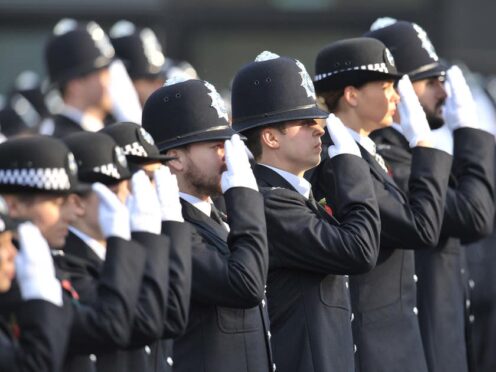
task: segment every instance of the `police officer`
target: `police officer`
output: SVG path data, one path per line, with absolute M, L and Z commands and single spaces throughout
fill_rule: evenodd
M 184 219 L 193 227 L 193 273 L 191 302 L 188 325 L 185 333 L 174 341 L 174 371 L 255 371 L 259 372 L 272 370 L 264 292 L 268 263 L 267 240 L 262 196 L 259 192 L 242 142 L 229 125 L 228 118 L 222 99 L 212 84 L 199 80 L 189 80 L 160 88 L 150 96 L 143 109 L 143 126 L 153 137 L 161 152 L 176 158 L 167 162 L 171 172 L 177 176 L 183 210 Z M 227 221 L 213 205 L 211 198 L 222 193 L 225 198 L 227 209 Z
M 64 141 L 73 152 L 79 167 L 79 178 L 86 182 L 102 182 L 112 189 L 127 202 L 130 213 L 130 221 L 133 241 L 144 246 L 147 253 L 147 261 L 134 321 L 128 352 L 97 353 L 97 370 L 106 371 L 131 371 L 135 370 L 150 371 L 156 363 L 151 356 L 155 341 L 162 337 L 162 325 L 166 319 L 167 295 L 169 288 L 168 276 L 169 266 L 169 252 L 171 244 L 178 250 L 189 252 L 189 231 L 186 227 L 176 226 L 176 234 L 161 237 L 162 224 L 175 226 L 172 217 L 181 222 L 180 206 L 177 191 L 175 197 L 177 206 L 175 218 L 171 213 L 173 208 L 169 208 L 169 217 L 162 222 L 159 198 L 150 181 L 143 171 L 136 172 L 131 179 L 131 194 L 127 197 L 128 189 L 127 179 L 131 176 L 123 151 L 107 134 L 82 132 L 67 136 Z M 70 226 L 70 233 L 63 249 L 65 254 L 57 263 L 59 267 L 63 268 L 78 292 L 81 302 L 92 304 L 98 296 L 96 290 L 99 280 L 99 274 L 105 258 L 105 242 L 98 219 L 97 196 L 92 193 L 82 196 L 75 196 L 80 211 L 76 219 Z M 170 200 L 175 195 L 172 188 L 168 190 Z
M 112 101 L 109 91 L 110 78 L 109 68 L 115 53 L 106 35 L 97 23 L 91 22 L 84 24 L 79 24 L 72 20 L 63 20 L 55 26 L 53 34 L 45 46 L 45 62 L 52 88 L 57 89 L 63 101 L 62 111 L 42 123 L 40 130 L 42 134 L 63 137 L 68 134 L 80 131 L 97 131 L 103 127 L 105 119 L 112 109 Z
M 331 160 L 325 171 L 329 172 L 331 167 L 339 174 L 339 178 L 327 180 L 337 186 L 324 190 L 328 199 L 335 201 L 334 216 L 328 214 L 313 198 L 310 183 L 303 178 L 304 172 L 320 163 L 322 122 L 329 114 L 317 108 L 313 83 L 302 63 L 292 58 L 280 57 L 270 52 L 262 52 L 255 61 L 240 68 L 233 81 L 232 92 L 233 128 L 247 136 L 247 143 L 257 163 L 254 172 L 264 197 L 270 260 L 267 293 L 275 364 L 283 371 L 354 371 L 354 349 L 351 326 L 352 316 L 346 274 L 366 273 L 376 264 L 380 223 L 377 205 L 367 164 L 361 157 L 357 145 L 342 126 L 330 129 L 336 144 L 330 151 Z
M 92 187 L 99 197 L 99 220 L 103 235 L 107 239 L 106 258 L 101 270 L 96 299 L 93 304 L 85 304 L 79 301 L 79 296 L 64 273 L 59 270 L 57 274 L 62 281 L 64 292 L 64 303 L 74 312 L 63 371 L 94 371 L 95 353 L 128 346 L 145 266 L 146 255 L 145 248 L 132 243 L 128 210 L 115 194 L 102 184 L 96 184 Z M 12 139 L 0 144 L 0 190 L 9 206 L 10 215 L 17 218 L 30 219 L 38 227 L 52 249 L 64 247 L 69 225 L 74 219 L 76 211 L 70 194 L 88 192 L 89 185 L 78 182 L 77 166 L 74 156 L 60 140 L 45 136 L 33 136 L 29 137 Z
M 55 272 L 48 245 L 36 226 L 29 222 L 25 222 L 21 225 L 7 215 L 5 202 L 1 199 L 0 226 L 0 293 L 5 293 L 10 290 L 15 275 L 20 289 L 22 300 L 15 314 L 12 318 L 0 316 L 0 370 L 7 372 L 35 370 L 40 371 L 61 371 L 69 331 L 70 313 L 62 307 L 62 292 L 60 284 L 55 276 Z M 18 254 L 13 242 L 15 233 L 20 250 Z M 0 301 L 0 308 L 5 304 Z
M 350 283 L 355 320 L 353 324 L 355 340 L 358 346 L 357 363 L 360 371 L 427 371 L 417 316 L 415 278 L 414 249 L 429 249 L 436 246 L 440 233 L 451 158 L 448 154 L 434 147 L 430 139 L 430 129 L 424 114 L 407 77 L 398 81 L 398 93 L 393 86 L 399 78 L 391 53 L 380 41 L 370 38 L 354 38 L 339 41 L 324 47 L 317 56 L 315 83 L 316 89 L 330 111 L 347 126 L 349 132 L 360 146 L 361 154 L 368 163 L 378 201 L 382 225 L 379 257 L 377 266 L 368 273 L 352 277 Z M 392 125 L 395 110 L 405 110 L 417 119 L 417 126 L 408 121 L 401 122 L 413 154 L 412 166 L 409 171 L 410 189 L 407 196 L 391 178 L 386 161 L 377 153 L 374 142 L 367 136 L 374 130 Z M 323 187 L 333 187 L 323 181 L 320 169 L 314 172 L 312 180 L 315 192 L 320 194 Z
M 129 21 L 121 20 L 114 24 L 109 32 L 110 39 L 117 55 L 123 62 L 138 94 L 141 105 L 143 105 L 147 99 L 153 92 L 164 84 L 165 80 L 164 66 L 165 60 L 161 46 L 154 32 L 149 28 L 139 28 Z
M 469 323 L 468 309 L 470 302 L 467 292 L 468 276 L 464 254 L 460 241 L 473 241 L 491 232 L 494 213 L 493 192 L 494 177 L 493 173 L 494 137 L 489 133 L 481 129 L 472 95 L 460 69 L 455 66 L 448 69 L 441 64 L 433 46 L 424 30 L 414 23 L 399 21 L 370 32 L 366 35 L 382 40 L 391 50 L 400 72 L 410 75 L 414 90 L 426 114 L 430 127 L 437 130 L 437 136 L 447 151 L 454 155 L 440 241 L 435 250 L 416 251 L 416 274 L 418 278 L 418 297 L 419 319 L 429 371 L 468 371 L 467 349 L 465 337 Z M 392 169 L 393 176 L 404 192 L 408 191 L 408 170 L 411 165 L 411 153 L 400 127 L 395 126 L 375 132 L 373 137 Z M 403 118 L 409 114 L 401 112 L 400 120 L 411 120 L 414 125 L 418 125 L 414 118 Z
M 181 206 L 177 204 L 174 195 L 178 192 L 176 179 L 167 168 L 161 165 L 174 158 L 160 153 L 151 136 L 142 126 L 129 122 L 119 122 L 106 127 L 101 131 L 111 136 L 123 150 L 131 169 L 142 169 L 154 183 L 157 190 L 160 201 L 162 220 L 162 234 L 170 236 L 183 236 L 182 244 L 175 243 L 171 245 L 169 275 L 169 283 L 167 313 L 164 321 L 162 338 L 166 339 L 160 347 L 152 347 L 152 357 L 154 361 L 155 371 L 167 371 L 171 369 L 173 364 L 172 345 L 172 339 L 183 333 L 186 327 L 189 308 L 191 285 L 191 250 L 188 239 L 184 239 L 185 233 L 179 234 L 185 229 L 189 230 L 189 225 L 182 223 L 182 219 L 178 218 L 181 214 Z

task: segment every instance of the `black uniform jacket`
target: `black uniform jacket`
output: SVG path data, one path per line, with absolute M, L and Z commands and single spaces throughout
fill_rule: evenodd
M 377 259 L 379 242 L 380 222 L 377 203 L 367 164 L 359 157 L 352 155 L 340 155 L 327 162 L 321 175 L 337 187 L 325 189 L 325 196 L 332 201 L 335 218 L 318 205 L 311 194 L 309 200 L 299 193 L 278 173 L 262 165 L 256 165 L 255 176 L 264 195 L 270 262 L 267 291 L 274 357 L 278 370 L 292 372 L 319 372 L 336 371 L 351 372 L 355 370 L 354 363 L 350 298 L 346 274 L 356 274 L 366 272 L 373 268 Z
M 368 164 L 368 171 L 371 175 L 379 207 L 381 221 L 380 250 L 376 267 L 368 273 L 351 277 L 350 282 L 354 319 L 353 324 L 354 338 L 358 349 L 356 355 L 357 370 L 370 372 L 401 371 L 423 372 L 427 370 L 417 317 L 414 260 L 413 249 L 435 248 L 440 234 L 451 157 L 442 151 L 426 148 L 414 148 L 414 160 L 410 180 L 410 196 L 406 196 L 389 176 L 363 147 L 359 146 L 364 159 Z M 322 195 L 322 190 L 334 186 L 328 184 L 318 168 L 312 175 L 312 181 L 316 194 Z M 329 143 L 329 137 L 324 137 L 323 141 Z M 328 203 L 333 207 L 334 200 Z
M 188 326 L 185 334 L 174 341 L 174 372 L 200 371 L 205 372 L 258 372 L 271 371 L 272 367 L 264 293 L 268 267 L 268 254 L 265 219 L 263 209 L 263 197 L 259 192 L 243 187 L 230 188 L 224 195 L 227 211 L 227 221 L 230 227 L 230 232 L 188 202 L 182 200 L 184 219 L 193 226 L 192 258 L 193 269 L 191 302 Z
M 17 312 L 15 321 L 20 331 L 19 340 L 14 335 L 10 321 L 0 316 L 0 371 L 5 372 L 62 372 L 62 363 L 64 358 L 70 327 L 72 313 L 68 307 L 59 307 L 42 300 L 30 300 L 21 303 Z
M 57 114 L 48 118 L 43 121 L 40 127 L 40 133 L 45 135 L 49 135 L 54 137 L 61 138 L 71 134 L 83 131 L 83 129 L 79 123 L 68 117 L 62 114 Z
M 465 344 L 467 285 L 466 264 L 459 240 L 470 241 L 488 234 L 492 227 L 494 212 L 493 194 L 494 170 L 493 162 L 494 150 L 494 137 L 483 131 L 469 128 L 463 128 L 454 131 L 454 155 L 448 191 L 446 197 L 443 222 L 440 239 L 435 249 L 415 252 L 418 294 L 419 321 L 429 370 L 436 372 L 445 371 L 456 372 L 467 371 L 467 352 Z M 412 196 L 412 183 L 408 181 L 408 172 L 412 161 L 411 152 L 403 135 L 391 127 L 373 133 L 372 137 L 378 145 L 378 149 L 392 169 L 393 177 L 402 188 Z
M 74 271 L 78 272 L 81 266 L 80 259 L 69 255 L 65 256 L 62 251 L 54 251 L 54 260 L 58 276 L 62 280 L 63 286 L 71 296 L 66 296 L 65 300 L 69 301 L 74 311 L 74 315 L 64 368 L 64 372 L 83 371 L 93 371 L 95 367 L 96 355 L 111 352 L 128 346 L 131 336 L 145 267 L 146 255 L 145 248 L 133 241 L 129 241 L 115 237 L 107 238 L 106 259 L 101 268 L 96 291 L 97 295 L 93 303 L 82 303 L 70 280 Z
M 174 243 L 174 250 L 181 250 L 186 252 L 186 263 L 190 258 L 190 230 L 186 223 L 168 222 L 163 222 L 163 228 L 172 235 L 157 235 L 143 232 L 133 233 L 133 240 L 144 246 L 147 253 L 146 266 L 135 314 L 130 340 L 126 351 L 120 350 L 104 353 L 95 353 L 97 371 L 140 371 L 140 372 L 169 370 L 170 366 L 166 362 L 167 358 L 162 355 L 161 347 L 157 341 L 163 336 L 163 328 L 167 321 L 166 317 L 168 310 L 168 292 L 173 292 L 171 299 L 174 307 L 182 307 L 183 299 L 177 300 L 177 288 L 169 285 L 169 247 Z M 70 258 L 70 277 L 74 287 L 80 296 L 80 302 L 93 305 L 98 299 L 97 287 L 100 273 L 103 263 L 86 244 L 75 235 L 71 233 L 64 248 L 66 265 Z M 160 364 L 163 369 L 157 369 Z M 189 298 L 189 288 L 187 293 Z
M 496 371 L 496 354 L 494 351 L 496 347 L 496 270 L 493 270 L 496 266 L 496 223 L 495 223 L 491 234 L 486 238 L 465 246 L 465 248 L 470 278 L 469 284 L 470 290 L 471 314 L 469 332 L 472 340 L 470 353 L 468 354 L 472 356 L 472 364 L 470 371 L 487 372 Z

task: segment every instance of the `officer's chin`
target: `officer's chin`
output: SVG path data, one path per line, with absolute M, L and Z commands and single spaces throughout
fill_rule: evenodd
M 431 130 L 435 130 L 441 128 L 444 124 L 444 119 L 440 116 L 433 116 L 435 115 L 429 116 L 428 114 L 427 119 Z

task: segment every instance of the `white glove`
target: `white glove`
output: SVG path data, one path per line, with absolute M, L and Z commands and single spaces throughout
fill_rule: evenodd
M 49 247 L 47 242 L 37 227 L 30 222 L 25 222 L 18 227 L 20 250 L 15 260 L 16 266 L 16 274 L 23 300 L 39 299 L 44 300 L 61 307 L 63 303 L 62 296 L 62 289 L 60 283 L 56 278 L 55 274 L 55 270 Z
M 154 234 L 160 234 L 161 230 L 161 213 L 159 200 L 151 182 L 142 169 L 133 175 L 131 180 L 132 192 L 128 197 L 126 202 L 130 217 L 130 227 L 132 232 L 148 232 Z
M 328 152 L 330 159 L 340 154 L 351 154 L 356 156 L 361 157 L 361 153 L 359 148 L 355 141 L 342 122 L 338 117 L 331 113 L 326 120 L 326 126 L 329 134 L 334 144 L 328 148 Z
M 438 129 L 432 130 L 432 139 L 433 147 L 446 152 L 451 155 L 453 155 L 454 147 L 454 142 L 453 133 L 447 125 L 444 125 Z
M 154 177 L 157 195 L 159 200 L 162 221 L 171 221 L 184 222 L 182 214 L 182 208 L 179 197 L 179 190 L 176 176 L 171 174 L 169 168 L 165 166 L 162 166 L 154 172 Z
M 114 237 L 119 237 L 126 240 L 130 240 L 131 234 L 130 235 L 129 213 L 126 207 L 111 190 L 101 183 L 94 183 L 92 186 L 93 191 L 98 195 L 100 201 L 99 208 L 99 221 L 102 232 L 105 238 Z
M 444 109 L 443 115 L 446 122 L 452 131 L 462 127 L 479 128 L 478 121 L 476 104 L 475 103 L 469 87 L 464 77 L 462 72 L 458 66 L 452 66 L 447 72 L 447 79 L 445 85 L 446 90 L 448 95 Z
M 431 141 L 431 132 L 429 124 L 424 111 L 413 88 L 413 87 L 408 75 L 404 75 L 398 82 L 398 89 L 397 89 L 401 99 L 398 105 L 398 108 L 400 116 L 400 123 L 405 137 L 408 141 L 411 148 L 416 147 L 419 141 Z
M 235 134 L 231 138 L 230 140 L 226 140 L 224 148 L 225 152 L 225 158 L 227 170 L 222 173 L 221 180 L 221 187 L 224 194 L 229 189 L 235 187 L 246 187 L 258 191 L 258 187 L 249 162 L 244 142 L 240 139 L 239 135 Z
M 141 123 L 141 116 L 142 110 L 138 95 L 130 78 L 121 60 L 114 60 L 109 67 L 110 79 L 109 87 L 108 88 L 112 103 L 112 113 L 117 121 L 129 121 L 137 123 Z

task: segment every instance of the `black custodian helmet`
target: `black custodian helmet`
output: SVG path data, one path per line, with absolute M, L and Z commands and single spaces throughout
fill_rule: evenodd
M 235 132 L 230 126 L 228 114 L 222 98 L 213 85 L 205 81 L 192 79 L 165 86 L 158 89 L 149 97 L 143 108 L 142 121 L 143 128 L 151 134 L 161 152 L 186 145 L 190 143 L 229 139 Z
M 261 126 L 294 120 L 320 118 L 326 118 L 329 114 L 317 108 L 315 92 L 311 79 L 302 63 L 295 59 L 288 57 L 281 57 L 273 53 L 265 51 L 258 56 L 255 60 L 240 69 L 233 80 L 231 106 L 232 104 L 233 127 L 236 131 L 241 132 Z
M 98 24 L 94 22 L 90 22 L 86 24 L 78 24 L 75 20 L 61 20 L 55 27 L 53 35 L 45 46 L 45 59 L 49 77 L 52 85 L 59 84 L 63 84 L 74 78 L 79 77 L 109 66 L 115 54 L 114 50 L 107 36 Z
M 418 25 L 414 23 L 405 21 L 397 21 L 388 17 L 385 21 L 378 19 L 372 26 L 371 31 L 367 32 L 365 36 L 374 38 L 383 42 L 390 50 L 396 62 L 398 71 L 404 74 L 408 74 L 411 80 L 414 81 L 432 77 L 444 76 L 447 66 L 441 63 L 433 45 L 430 40 L 426 32 Z

